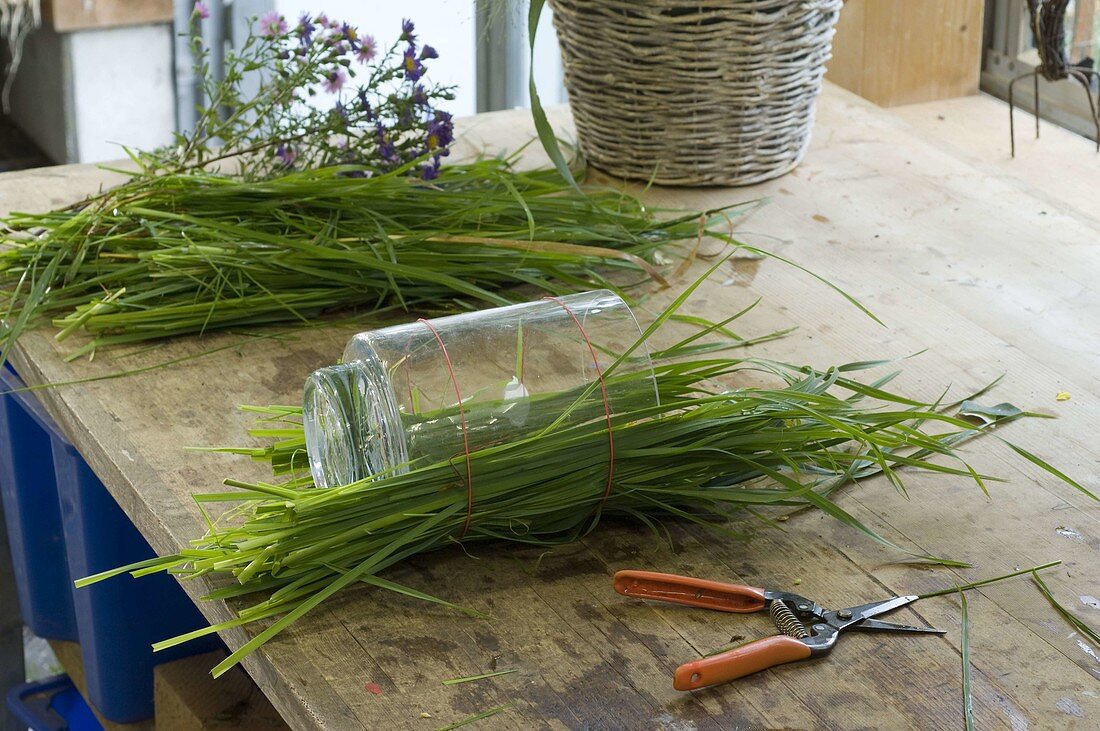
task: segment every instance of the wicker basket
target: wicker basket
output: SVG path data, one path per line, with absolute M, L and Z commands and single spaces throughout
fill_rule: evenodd
M 745 185 L 776 177 L 794 168 L 806 152 L 815 106 L 842 0 L 550 0 L 564 64 L 565 82 L 583 153 L 590 164 L 616 176 L 672 185 Z

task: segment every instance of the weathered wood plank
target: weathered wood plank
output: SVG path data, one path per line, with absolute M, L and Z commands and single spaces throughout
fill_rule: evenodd
M 171 22 L 173 17 L 173 0 L 46 0 L 42 5 L 44 21 L 58 32 L 67 32 L 130 25 Z
M 1091 223 L 1100 223 L 1100 206 L 1096 205 L 1095 189 L 1097 168 L 1100 164 L 1094 141 L 1045 120 L 1040 121 L 1041 137 L 1036 139 L 1031 132 L 1030 112 L 1017 108 L 1017 123 L 1028 128 L 1016 138 L 1017 157 L 1010 157 L 1009 124 L 1007 105 L 986 93 L 936 103 L 909 105 L 892 109 L 892 115 L 905 121 L 915 133 L 957 158 L 1006 184 L 1021 187 L 1029 194 L 1052 205 L 1060 214 L 1084 216 Z
M 926 601 L 901 615 L 949 630 L 945 638 L 844 637 L 828 660 L 788 666 L 705 692 L 684 695 L 671 690 L 671 669 L 700 652 L 771 631 L 766 619 L 648 605 L 613 594 L 609 575 L 620 568 L 650 568 L 794 588 L 827 604 L 841 605 L 934 588 L 1060 557 L 1067 563 L 1047 576 L 1054 592 L 1096 626 L 1100 614 L 1076 598 L 1097 593 L 1100 520 L 1095 506 L 987 437 L 967 448 L 976 469 L 1008 478 L 990 485 L 992 499 L 962 480 L 913 475 L 907 500 L 880 479 L 852 487 L 839 498 L 846 510 L 908 550 L 973 561 L 975 568 L 957 573 L 893 563 L 908 558 L 809 511 L 789 518 L 782 532 L 751 519 L 734 525 L 742 540 L 674 526 L 672 547 L 634 525 L 606 525 L 579 544 L 552 551 L 478 546 L 415 558 L 393 571 L 393 578 L 488 613 L 492 620 L 477 620 L 368 589 L 348 591 L 254 655 L 245 666 L 292 727 L 437 726 L 511 700 L 517 705 L 493 720 L 501 728 L 664 727 L 951 727 L 961 720 L 957 601 L 950 597 Z M 880 327 L 821 285 L 778 262 L 731 261 L 687 306 L 690 312 L 717 317 L 765 297 L 744 328 L 757 333 L 797 324 L 797 335 L 757 347 L 759 355 L 819 364 L 929 352 L 903 362 L 899 388 L 933 399 L 949 384 L 956 398 L 1007 372 L 994 397 L 1060 417 L 1013 424 L 1001 435 L 1058 464 L 1095 492 L 1100 478 L 1098 383 L 1100 300 L 1092 273 L 1100 270 L 1100 223 L 1072 204 L 1062 205 L 1025 179 L 1002 175 L 915 132 L 912 126 L 834 87 L 827 87 L 810 156 L 793 175 L 748 190 L 648 191 L 652 203 L 702 208 L 767 194 L 773 200 L 742 226 L 745 237 L 805 264 L 858 297 L 890 326 Z M 232 334 L 168 343 L 142 354 L 99 353 L 94 362 L 65 364 L 47 331 L 25 336 L 15 362 L 30 383 L 139 367 L 241 339 L 240 347 L 150 374 L 40 392 L 48 406 L 155 548 L 172 552 L 203 531 L 189 492 L 214 489 L 224 476 L 260 476 L 260 467 L 240 459 L 181 452 L 180 446 L 241 443 L 251 418 L 232 405 L 295 401 L 307 371 L 334 360 L 351 328 L 333 326 L 300 332 L 290 341 L 248 341 Z M 976 592 L 971 605 L 975 708 L 981 727 L 1044 726 L 1092 728 L 1100 710 L 1094 682 L 1100 666 L 1025 580 Z M 94 187 L 95 173 L 70 167 L 46 177 L 0 176 L 0 209 L 45 207 Z M 525 113 L 476 117 L 462 127 L 469 146 L 516 147 L 532 134 Z M 477 683 L 442 687 L 444 678 L 514 667 L 520 672 Z M 203 603 L 212 621 L 230 616 L 223 604 Z M 655 311 L 677 291 L 655 292 L 646 307 Z M 209 587 L 188 581 L 192 597 Z M 226 633 L 232 647 L 249 635 Z
M 286 726 L 265 696 L 261 694 L 246 673 L 236 668 L 216 679 L 208 675 L 209 668 L 226 658 L 224 650 L 184 658 L 156 666 L 154 670 L 155 726 L 162 731 L 282 731 Z
M 984 0 L 845 0 L 833 44 L 833 57 L 828 66 L 827 79 L 885 107 L 977 94 L 981 67 Z
M 65 641 L 50 641 L 50 646 L 65 672 L 71 678 L 72 682 L 88 703 L 100 724 L 104 727 L 105 731 L 155 731 L 155 722 L 151 719 L 130 723 L 117 723 L 104 718 L 89 698 L 81 650 L 77 643 Z

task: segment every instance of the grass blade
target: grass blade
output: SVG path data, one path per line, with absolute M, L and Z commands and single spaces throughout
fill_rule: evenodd
M 1063 563 L 1059 560 L 1050 562 L 1037 566 L 1012 572 L 1007 574 L 941 590 L 931 592 L 920 595 L 918 599 L 923 599 L 960 592 L 1003 581 L 1007 579 L 1026 574 L 1037 574 L 1037 572 L 1062 564 Z
M 974 731 L 975 726 L 971 688 L 971 673 L 969 636 L 970 626 L 967 601 L 964 591 L 960 588 L 958 592 L 961 604 L 961 649 L 963 708 L 964 722 L 966 731 Z
M 511 708 L 515 705 L 514 701 L 509 703 L 494 707 L 478 713 L 469 716 L 461 720 L 438 729 L 438 731 L 452 731 L 494 716 Z
M 1100 633 L 1090 627 L 1072 613 L 1056 600 L 1049 588 L 1036 571 L 1032 573 L 1032 578 L 1044 596 L 1056 611 L 1079 632 L 1089 639 L 1097 648 L 1100 648 Z
M 518 669 L 507 669 L 478 675 L 455 678 L 442 681 L 442 685 L 453 685 L 477 681 L 518 672 Z

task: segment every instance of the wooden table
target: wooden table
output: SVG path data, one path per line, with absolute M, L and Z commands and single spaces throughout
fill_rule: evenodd
M 670 688 L 673 667 L 739 637 L 771 633 L 767 618 L 652 606 L 613 593 L 610 574 L 628 566 L 792 588 L 834 607 L 937 588 L 1055 559 L 1065 562 L 1046 576 L 1058 598 L 1094 626 L 1100 626 L 1100 510 L 1086 498 L 1022 460 L 992 437 L 966 447 L 975 468 L 1007 478 L 990 486 L 990 499 L 964 480 L 924 475 L 909 476 L 909 500 L 878 478 L 845 490 L 839 503 L 860 520 L 910 550 L 973 562 L 974 568 L 958 571 L 908 564 L 909 555 L 883 547 L 815 512 L 796 515 L 777 529 L 751 519 L 733 526 L 745 538 L 732 540 L 674 524 L 670 547 L 639 526 L 607 525 L 582 542 L 547 553 L 514 547 L 478 546 L 415 558 L 392 572 L 397 580 L 492 614 L 493 620 L 479 620 L 369 589 L 346 591 L 251 656 L 245 667 L 293 727 L 430 729 L 510 701 L 516 705 L 483 725 L 488 728 L 947 728 L 961 725 L 960 608 L 954 596 L 923 601 L 896 618 L 943 628 L 945 637 L 845 636 L 827 660 L 769 671 L 704 693 L 682 694 Z M 793 174 L 751 189 L 651 190 L 649 201 L 698 209 L 763 195 L 772 200 L 741 227 L 745 238 L 805 264 L 855 295 L 886 322 L 880 327 L 813 279 L 777 261 L 733 261 L 702 288 L 687 310 L 717 319 L 763 295 L 764 303 L 740 329 L 761 332 L 797 324 L 796 335 L 757 348 L 757 354 L 822 365 L 927 352 L 901 363 L 900 388 L 931 399 L 949 384 L 958 396 L 1006 373 L 993 398 L 1059 417 L 1012 424 L 1002 434 L 1063 468 L 1092 490 L 1100 490 L 1100 343 L 1100 206 L 1095 205 L 1100 165 L 1087 142 L 1049 127 L 1038 144 L 1022 140 L 1017 163 L 1008 162 L 1003 106 L 986 98 L 970 116 L 904 120 L 835 88 L 826 89 L 810 155 Z M 261 467 L 239 458 L 183 452 L 184 445 L 247 444 L 251 418 L 235 405 L 295 402 L 307 372 L 335 360 L 350 329 L 330 327 L 300 333 L 295 341 L 247 343 L 167 370 L 39 392 L 51 411 L 157 551 L 173 552 L 203 532 L 190 492 L 215 488 L 225 476 L 261 477 Z M 973 591 L 970 603 L 974 706 L 980 728 L 1095 727 L 1100 716 L 1100 657 L 1051 608 L 1027 579 Z M 156 363 L 239 340 L 226 335 L 168 343 L 125 359 L 106 351 L 90 362 L 64 363 L 48 331 L 25 336 L 13 360 L 28 382 L 59 381 Z M 75 166 L 0 177 L 0 209 L 47 208 L 92 191 L 109 175 Z M 532 134 L 526 114 L 512 111 L 474 118 L 461 125 L 467 144 L 515 147 Z M 1033 168 L 1079 176 L 1057 183 L 1078 191 L 1076 197 L 1030 183 L 1019 174 Z M 443 687 L 441 680 L 511 667 L 519 672 L 484 681 Z M 221 603 L 200 604 L 212 622 L 231 616 Z M 655 293 L 648 306 L 655 311 L 675 289 Z M 235 648 L 248 636 L 235 630 L 224 637 Z M 943 130 L 963 124 L 970 141 Z M 1037 160 L 1058 153 L 1073 164 Z

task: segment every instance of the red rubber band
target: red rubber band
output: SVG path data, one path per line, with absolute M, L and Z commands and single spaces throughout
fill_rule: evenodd
M 473 498 L 472 475 L 472 469 L 468 435 L 468 429 L 464 411 L 463 401 L 454 368 L 445 345 L 437 330 L 428 320 L 421 318 L 417 321 L 422 323 L 431 331 L 440 347 L 455 392 L 463 435 L 463 441 L 467 475 L 467 513 L 462 532 L 458 539 L 463 538 L 468 532 L 472 519 Z
M 559 298 L 548 296 L 543 299 L 554 301 L 560 305 L 569 315 L 579 330 L 589 350 L 600 384 L 608 431 L 609 462 L 607 482 L 604 494 L 597 509 L 601 508 L 610 496 L 613 482 L 615 459 L 615 452 L 611 413 L 605 379 L 594 347 L 581 323 L 572 310 Z

